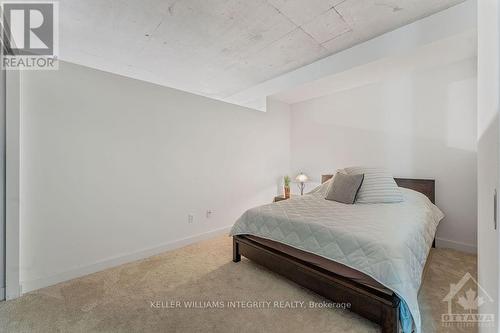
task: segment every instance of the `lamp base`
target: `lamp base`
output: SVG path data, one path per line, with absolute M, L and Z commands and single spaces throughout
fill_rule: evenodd
M 304 191 L 305 185 L 305 184 L 306 183 L 302 182 L 298 184 L 300 191 L 302 197 Z

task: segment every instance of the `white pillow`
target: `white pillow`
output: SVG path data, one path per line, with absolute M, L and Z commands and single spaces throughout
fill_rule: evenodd
M 403 195 L 390 172 L 383 168 L 367 167 L 350 167 L 345 169 L 348 174 L 364 174 L 364 179 L 360 189 L 357 195 L 356 203 L 393 203 L 402 202 L 404 199 Z

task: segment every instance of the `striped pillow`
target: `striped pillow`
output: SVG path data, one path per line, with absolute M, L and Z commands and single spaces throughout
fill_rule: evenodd
M 364 180 L 357 195 L 356 203 L 395 203 L 404 201 L 403 196 L 390 172 L 382 168 L 366 167 L 350 167 L 345 169 L 348 174 L 364 174 Z

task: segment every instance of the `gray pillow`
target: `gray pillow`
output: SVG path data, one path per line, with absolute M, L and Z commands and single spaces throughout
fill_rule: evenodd
M 363 182 L 364 174 L 348 175 L 341 173 L 337 173 L 334 178 L 325 199 L 347 204 L 353 204 L 356 198 L 356 196 Z

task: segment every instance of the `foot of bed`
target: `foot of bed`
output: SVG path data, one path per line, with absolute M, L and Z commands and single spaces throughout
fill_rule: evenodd
M 237 262 L 241 261 L 241 257 L 239 249 L 239 244 L 236 239 L 237 238 L 233 237 L 233 262 Z
M 381 332 L 384 333 L 398 333 L 399 329 L 399 310 L 398 306 L 393 308 L 385 309 L 383 310 L 381 326 Z

